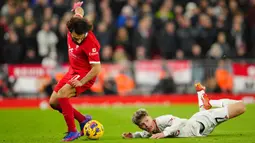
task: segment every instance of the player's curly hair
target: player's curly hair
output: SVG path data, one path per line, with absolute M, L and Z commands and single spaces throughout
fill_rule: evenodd
M 79 34 L 77 35 L 83 34 L 87 32 L 92 30 L 93 29 L 93 25 L 89 23 L 86 19 L 78 17 L 72 17 L 67 23 L 67 27 L 70 32 L 74 32 L 73 31 L 77 34 Z
M 133 114 L 132 121 L 133 123 L 139 126 L 142 118 L 145 118 L 143 117 L 148 116 L 148 112 L 144 109 L 140 109 L 138 110 Z

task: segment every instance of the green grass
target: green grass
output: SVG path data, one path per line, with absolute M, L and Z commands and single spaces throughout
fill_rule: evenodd
M 121 134 L 126 131 L 130 131 L 132 132 L 138 130 L 131 122 L 131 116 L 134 111 L 140 107 L 124 107 L 94 108 L 80 109 L 84 113 L 91 114 L 94 118 L 98 120 L 104 125 L 105 133 L 101 139 L 96 141 L 86 139 L 84 136 L 73 142 L 75 143 L 81 143 L 85 142 L 90 143 L 140 143 L 163 143 L 167 142 L 180 143 L 205 143 L 209 142 L 216 143 L 214 142 L 225 143 L 239 143 L 237 142 L 248 143 L 255 142 L 255 114 L 255 105 L 248 105 L 246 113 L 235 119 L 226 122 L 217 127 L 213 133 L 207 137 L 203 138 L 172 138 L 156 140 L 150 139 L 141 139 L 125 140 L 121 138 Z M 52 110 L 17 109 L 17 110 L 12 109 L 10 110 L 0 110 L 0 143 L 55 143 L 60 141 L 64 135 L 66 128 L 62 115 Z M 144 106 L 154 118 L 155 117 L 164 114 L 172 114 L 180 117 L 187 118 L 197 111 L 197 107 L 194 105 L 174 105 L 172 106 Z

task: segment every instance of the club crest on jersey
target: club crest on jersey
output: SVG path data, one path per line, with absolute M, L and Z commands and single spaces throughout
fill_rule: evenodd
M 75 49 L 71 48 L 70 47 L 69 52 L 73 52 L 73 50 Z
M 69 52 L 73 52 L 73 47 L 72 49 L 70 45 L 68 45 L 68 50 Z
M 96 48 L 92 48 L 92 52 L 96 52 Z

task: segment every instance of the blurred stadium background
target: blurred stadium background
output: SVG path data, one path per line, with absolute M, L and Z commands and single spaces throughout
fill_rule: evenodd
M 255 0 L 136 0 L 84 0 L 83 8 L 85 9 L 86 18 L 94 24 L 94 31 L 101 44 L 101 58 L 103 69 L 93 87 L 82 95 L 89 101 L 93 96 L 100 97 L 110 97 L 101 99 L 97 102 L 115 98 L 111 100 L 129 99 L 134 96 L 142 102 L 146 100 L 160 100 L 189 99 L 196 103 L 193 84 L 198 81 L 204 84 L 211 95 L 222 95 L 241 98 L 248 96 L 246 102 L 254 102 L 255 84 L 255 17 Z M 45 99 L 51 94 L 52 89 L 68 69 L 68 59 L 66 39 L 66 22 L 72 16 L 71 5 L 78 0 L 0 0 L 1 9 L 0 24 L 0 74 L 0 98 L 3 99 L 0 104 L 6 106 L 12 104 L 6 101 L 14 98 Z M 162 95 L 167 98 L 158 98 Z
M 137 131 L 137 127 L 132 124 L 130 119 L 133 112 L 141 107 L 146 108 L 153 117 L 165 114 L 172 114 L 184 118 L 188 118 L 194 113 L 198 111 L 197 100 L 193 84 L 198 81 L 205 85 L 211 98 L 224 98 L 243 99 L 247 103 L 255 103 L 255 12 L 255 0 L 84 0 L 83 8 L 85 9 L 86 18 L 94 24 L 94 31 L 101 44 L 101 59 L 103 68 L 93 87 L 78 98 L 71 99 L 75 107 L 87 107 L 80 109 L 82 113 L 91 114 L 93 118 L 100 121 L 105 126 L 105 134 L 103 138 L 96 142 L 111 143 L 125 142 L 121 137 L 122 133 L 128 131 Z M 0 128 L 0 142 L 21 143 L 52 143 L 60 140 L 65 135 L 61 134 L 66 130 L 62 115 L 50 110 L 39 110 L 49 108 L 48 99 L 54 87 L 68 69 L 68 55 L 66 37 L 66 23 L 72 15 L 70 11 L 73 3 L 78 0 L 0 0 Z M 190 143 L 205 142 L 254 142 L 255 138 L 254 125 L 254 115 L 255 105 L 247 105 L 247 112 L 237 119 L 231 120 L 217 128 L 209 138 L 171 139 L 172 143 L 186 142 Z M 127 142 L 142 143 L 157 143 L 169 141 L 169 140 L 130 140 Z M 95 142 L 80 138 L 76 142 Z M 177 103 L 182 105 L 171 105 Z

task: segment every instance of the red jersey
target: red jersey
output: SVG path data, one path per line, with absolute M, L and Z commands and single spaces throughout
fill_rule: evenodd
M 69 60 L 70 66 L 70 70 L 73 70 L 73 72 L 84 72 L 88 73 L 91 69 L 91 65 L 90 64 L 96 63 L 100 63 L 100 59 L 99 55 L 100 45 L 94 34 L 90 31 L 91 32 L 88 32 L 86 37 L 83 42 L 79 45 L 75 43 L 72 39 L 71 34 L 69 31 L 67 35 L 68 49 Z
M 78 45 L 72 39 L 71 34 L 72 33 L 68 32 L 67 37 L 68 50 L 69 60 L 70 65 L 69 72 L 71 74 L 78 74 L 83 75 L 85 76 L 91 69 L 92 68 L 90 64 L 96 63 L 100 63 L 100 57 L 99 55 L 100 45 L 93 32 L 89 31 L 86 36 L 86 37 L 82 43 Z
M 54 91 L 57 92 L 66 84 L 70 84 L 70 80 L 75 76 L 79 75 L 78 81 L 79 80 L 80 80 L 87 75 L 87 73 L 92 69 L 91 64 L 96 63 L 100 63 L 99 53 L 100 47 L 100 45 L 96 38 L 92 32 L 88 32 L 84 41 L 80 44 L 79 45 L 74 42 L 73 42 L 70 31 L 69 33 L 68 31 L 67 38 L 68 50 L 70 67 L 68 73 L 66 73 L 64 77 L 60 80 L 56 86 L 55 85 Z M 88 89 L 94 84 L 96 77 L 94 77 L 94 78 L 82 86 L 80 87 L 76 87 L 76 95 L 78 95 Z

